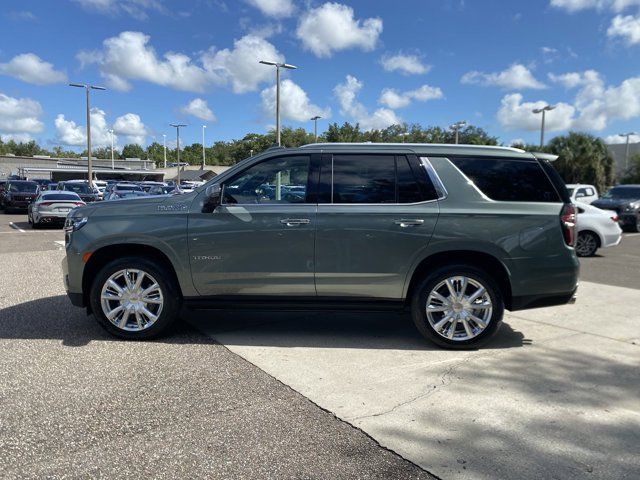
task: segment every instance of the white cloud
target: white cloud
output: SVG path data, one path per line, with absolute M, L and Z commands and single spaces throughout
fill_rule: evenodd
M 42 131 L 44 126 L 40 119 L 43 112 L 41 105 L 37 101 L 27 98 L 16 98 L 0 93 L 0 132 L 14 134 L 38 133 Z
M 385 108 L 379 108 L 372 113 L 369 112 L 364 105 L 357 101 L 357 95 L 363 86 L 363 83 L 351 75 L 347 75 L 345 82 L 337 85 L 334 89 L 334 93 L 337 98 L 340 105 L 340 114 L 351 117 L 365 130 L 383 129 L 389 126 L 402 123 L 402 121 L 393 110 Z
M 408 106 L 412 100 L 422 101 L 426 101 L 434 99 L 439 99 L 443 98 L 443 94 L 440 88 L 430 86 L 425 84 L 417 89 L 409 91 L 401 92 L 389 88 L 383 90 L 378 102 L 393 109 L 402 108 Z
M 127 114 L 117 117 L 112 127 L 115 133 L 125 136 L 127 143 L 133 143 L 141 145 L 145 143 L 148 132 L 146 127 L 138 114 L 128 113 Z
M 8 134 L 0 133 L 0 139 L 4 142 L 13 141 L 17 143 L 27 143 L 34 139 L 30 134 L 26 133 L 14 133 Z
M 0 63 L 0 74 L 7 75 L 21 80 L 28 83 L 39 85 L 43 85 L 66 82 L 68 78 L 64 72 L 55 70 L 52 64 L 44 61 L 39 57 L 32 53 L 24 53 L 16 56 L 7 63 Z
M 476 84 L 484 86 L 496 86 L 507 89 L 543 89 L 547 87 L 544 84 L 536 79 L 528 68 L 521 64 L 514 64 L 502 72 L 486 73 L 475 71 L 467 72 L 461 79 L 461 83 L 466 84 Z
M 271 43 L 262 38 L 252 35 L 247 35 L 234 42 L 234 48 L 221 50 L 215 53 L 211 50 L 202 58 L 205 70 L 215 77 L 217 82 L 225 84 L 230 84 L 234 93 L 243 93 L 257 90 L 261 83 L 273 81 L 275 75 L 272 68 L 258 64 L 259 59 L 280 62 L 284 62 L 284 58 Z
M 234 48 L 216 51 L 213 47 L 204 53 L 196 60 L 182 53 L 167 52 L 161 58 L 149 43 L 150 37 L 140 32 L 128 31 L 107 39 L 103 43 L 103 49 L 99 51 L 83 51 L 78 53 L 77 57 L 83 65 L 90 63 L 98 63 L 102 74 L 109 87 L 124 91 L 132 89 L 131 81 L 140 80 L 180 90 L 201 93 L 215 86 L 230 85 L 235 94 L 258 90 L 259 84 L 273 80 L 273 70 L 257 64 L 259 59 L 265 59 L 284 62 L 284 58 L 273 45 L 264 39 L 253 35 L 247 35 L 234 42 Z
M 640 44 L 640 15 L 636 16 L 629 15 L 625 16 L 618 15 L 613 18 L 610 26 L 607 31 L 607 35 L 610 37 L 621 37 L 627 45 L 631 45 Z
M 396 54 L 391 56 L 384 56 L 379 60 L 385 71 L 398 71 L 404 74 L 425 74 L 432 68 L 428 65 L 425 65 L 419 57 L 415 55 Z
M 331 116 L 331 110 L 328 108 L 322 108 L 311 103 L 305 91 L 291 80 L 286 79 L 281 82 L 281 114 L 283 118 L 301 122 L 307 121 L 312 117 L 318 115 L 326 119 Z M 265 89 L 261 92 L 262 106 L 263 112 L 268 116 L 272 116 L 275 111 L 275 107 L 276 87 L 274 86 Z
M 551 6 L 564 9 L 572 13 L 583 10 L 595 8 L 600 10 L 607 9 L 613 10 L 615 12 L 619 12 L 624 10 L 629 7 L 640 6 L 640 0 L 551 0 L 550 2 Z
M 110 146 L 111 142 L 111 135 L 108 129 L 114 129 L 114 143 L 118 143 L 118 135 L 125 136 L 125 143 L 131 143 L 144 144 L 148 133 L 147 128 L 141 120 L 139 115 L 132 113 L 128 113 L 118 117 L 110 128 L 108 125 L 105 112 L 98 108 L 93 108 L 90 113 L 91 117 L 91 131 L 92 147 L 99 147 Z M 57 134 L 56 136 L 59 142 L 66 145 L 75 146 L 82 146 L 86 145 L 86 125 L 80 125 L 71 120 L 67 120 L 63 114 L 58 114 L 54 122 Z
M 570 89 L 583 85 L 585 81 L 585 76 L 583 73 L 575 72 L 571 72 L 563 74 L 557 75 L 549 72 L 548 76 L 551 81 L 555 83 L 559 83 L 565 87 L 565 88 Z
M 381 18 L 369 18 L 362 21 L 354 19 L 354 12 L 351 7 L 337 3 L 326 3 L 321 6 L 305 12 L 301 17 L 296 31 L 296 35 L 305 49 L 309 50 L 319 57 L 330 57 L 333 52 L 353 48 L 359 48 L 365 51 L 370 51 L 374 49 L 383 28 L 383 24 Z
M 515 93 L 504 95 L 496 117 L 501 125 L 508 130 L 520 130 L 535 131 L 540 129 L 541 121 L 540 115 L 533 114 L 532 110 L 541 108 L 549 104 L 545 101 L 527 102 L 523 102 L 523 94 Z M 564 103 L 557 103 L 555 110 L 546 113 L 545 129 L 549 131 L 568 130 L 572 125 L 573 119 L 575 112 L 575 108 L 571 105 Z
M 607 144 L 621 144 L 626 143 L 627 137 L 623 135 L 616 134 L 614 135 L 610 135 L 603 138 L 604 142 Z M 629 135 L 629 143 L 636 143 L 640 142 L 640 135 Z
M 289 17 L 293 14 L 295 9 L 292 0 L 246 0 L 251 4 L 260 10 L 265 15 L 278 18 Z
M 213 112 L 209 107 L 207 103 L 204 99 L 199 98 L 195 98 L 185 106 L 181 107 L 181 112 L 185 114 L 190 115 L 203 120 L 208 121 L 215 121 L 216 118 Z
M 130 16 L 139 20 L 144 20 L 148 18 L 148 11 L 164 11 L 161 2 L 157 0 L 72 0 L 76 3 L 83 7 L 85 10 L 102 14 L 115 15 L 121 14 Z

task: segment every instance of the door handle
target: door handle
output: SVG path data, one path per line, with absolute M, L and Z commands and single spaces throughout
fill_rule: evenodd
M 399 219 L 401 220 L 396 220 L 394 223 L 402 228 L 406 228 L 409 227 L 422 225 L 425 221 L 422 219 Z
M 286 219 L 281 219 L 280 222 L 282 224 L 289 227 L 293 226 L 302 225 L 306 225 L 310 223 L 310 219 L 302 218 L 288 218 Z

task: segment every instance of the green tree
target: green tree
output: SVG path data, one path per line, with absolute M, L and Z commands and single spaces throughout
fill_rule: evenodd
M 640 153 L 636 153 L 629 158 L 629 167 L 624 173 L 620 181 L 622 183 L 629 183 L 640 184 Z
M 585 183 L 595 185 L 599 191 L 603 191 L 614 182 L 614 161 L 602 139 L 586 133 L 571 132 L 567 135 L 553 138 L 543 150 L 547 152 L 560 156 L 553 164 L 566 183 Z
M 123 148 L 120 158 L 138 158 L 142 159 L 145 158 L 145 151 L 140 145 L 136 144 L 126 144 Z

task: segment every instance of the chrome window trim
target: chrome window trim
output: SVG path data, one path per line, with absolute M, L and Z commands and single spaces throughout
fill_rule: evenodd
M 425 169 L 436 190 L 438 196 L 436 200 L 443 200 L 448 197 L 448 193 L 444 185 L 436 171 L 427 157 L 419 157 L 422 165 Z

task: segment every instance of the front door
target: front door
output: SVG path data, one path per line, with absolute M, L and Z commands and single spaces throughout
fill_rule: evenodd
M 306 155 L 282 156 L 270 158 L 252 165 L 222 184 L 222 203 L 212 212 L 192 211 L 189 218 L 189 250 L 193 282 L 198 292 L 203 296 L 240 295 L 263 296 L 275 295 L 315 296 L 314 275 L 314 239 L 317 204 L 307 203 L 310 163 L 310 157 Z M 195 205 L 202 204 L 196 200 Z

